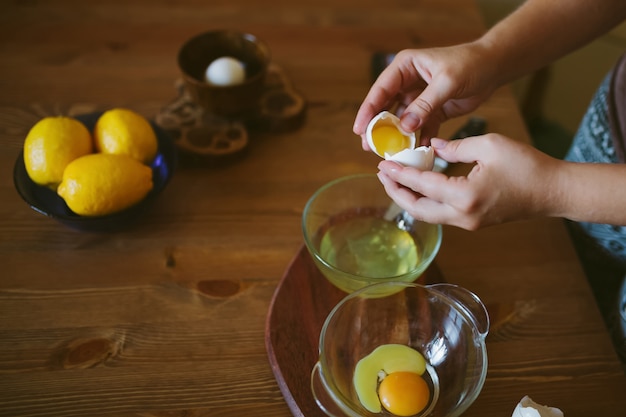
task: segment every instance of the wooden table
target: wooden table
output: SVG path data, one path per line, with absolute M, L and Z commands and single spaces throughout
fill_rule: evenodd
M 264 324 L 270 301 L 283 272 L 302 245 L 300 218 L 306 200 L 320 184 L 346 174 L 376 171 L 377 158 L 360 150 L 360 140 L 351 133 L 352 120 L 370 82 L 369 61 L 373 52 L 456 43 L 478 36 L 484 28 L 474 3 L 462 0 L 386 1 L 360 0 L 265 0 L 192 1 L 138 0 L 81 2 L 62 0 L 42 2 L 11 2 L 3 6 L 0 21 L 0 416 L 287 416 L 291 415 L 270 368 L 264 342 Z M 29 127 L 46 114 L 79 114 L 124 105 L 151 118 L 176 95 L 174 84 L 180 75 L 176 62 L 177 49 L 192 35 L 216 28 L 240 29 L 256 34 L 270 45 L 273 62 L 282 68 L 308 103 L 305 125 L 287 133 L 254 135 L 244 157 L 228 163 L 182 163 L 156 204 L 132 229 L 114 233 L 85 233 L 69 229 L 30 209 L 13 188 L 12 169 Z M 563 409 L 567 416 L 622 416 L 626 407 L 626 381 L 561 220 L 551 219 L 508 224 L 473 233 L 447 227 L 437 263 L 447 281 L 457 283 L 479 294 L 488 306 L 493 322 L 487 345 L 490 362 L 486 385 L 466 416 L 508 416 L 522 395 Z M 477 113 L 488 119 L 490 130 L 524 140 L 530 140 L 509 89 L 499 90 Z M 447 122 L 440 134 L 449 136 L 464 120 Z

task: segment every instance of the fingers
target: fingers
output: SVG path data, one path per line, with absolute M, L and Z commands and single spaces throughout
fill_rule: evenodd
M 435 150 L 438 156 L 451 163 L 474 163 L 486 159 L 490 157 L 489 149 L 492 147 L 490 143 L 494 142 L 494 135 L 489 134 L 456 140 L 451 141 L 435 137 L 430 140 L 430 144 Z
M 413 202 L 404 194 L 408 193 L 414 196 L 416 193 L 442 203 L 449 204 L 454 201 L 463 192 L 457 183 L 461 177 L 457 177 L 451 178 L 444 174 L 431 171 L 422 171 L 411 168 L 406 168 L 392 161 L 381 161 L 378 166 L 381 172 L 397 184 L 397 188 L 402 189 L 395 192 L 399 196 L 404 196 L 403 200 L 409 203 Z
M 357 113 L 353 126 L 353 132 L 357 135 L 363 136 L 365 134 L 367 126 L 371 119 L 377 114 L 378 110 L 376 110 L 372 103 L 369 102 L 367 97 L 361 105 Z
M 425 123 L 422 127 L 420 134 L 420 145 L 429 146 L 432 138 L 434 138 L 438 135 L 440 126 L 441 124 L 437 121 L 431 119 Z
M 366 151 L 371 151 L 369 144 L 365 135 L 362 135 L 361 138 L 361 145 L 363 150 Z
M 418 97 L 408 105 L 403 114 L 401 120 L 401 126 L 408 131 L 415 131 L 427 122 L 432 120 L 435 113 L 440 112 L 445 102 L 453 98 L 454 86 L 452 82 L 444 77 L 434 78 L 425 88 Z M 431 132 L 437 132 L 440 124 L 439 120 L 433 120 L 432 123 L 425 125 L 426 129 Z
M 385 189 L 386 193 L 401 207 L 417 220 L 423 221 L 434 224 L 447 224 L 456 225 L 456 219 L 459 218 L 455 209 L 451 206 L 447 204 L 414 192 L 411 189 L 404 187 L 387 175 L 384 171 L 379 171 L 378 176 Z
M 392 103 L 399 92 L 400 88 L 399 82 L 402 78 L 393 63 L 383 71 L 370 89 L 359 109 L 355 118 L 353 128 L 353 132 L 358 135 L 364 135 L 367 125 L 373 117 Z
M 444 104 L 453 97 L 455 87 L 453 82 L 446 77 L 440 76 L 431 80 L 429 74 L 422 74 L 419 68 L 415 67 L 408 53 L 399 53 L 396 58 L 380 75 L 370 89 L 358 111 L 353 126 L 353 132 L 358 135 L 363 135 L 370 120 L 377 114 L 399 99 L 401 125 L 404 130 L 412 132 L 422 129 L 421 137 L 423 142 L 437 135 L 441 122 L 447 118 L 442 109 Z M 422 68 L 423 73 L 428 71 Z

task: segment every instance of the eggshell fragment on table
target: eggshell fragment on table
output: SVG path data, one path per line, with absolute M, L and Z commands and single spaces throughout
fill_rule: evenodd
M 410 149 L 414 148 L 417 140 L 414 132 L 407 132 L 402 129 L 400 125 L 400 119 L 394 114 L 388 111 L 382 111 L 374 117 L 372 119 L 368 124 L 365 134 L 368 145 L 373 152 L 377 155 L 384 158 L 385 149 L 378 149 L 374 139 L 374 133 L 375 129 L 387 127 L 404 137 L 405 144 L 405 148 Z
M 435 156 L 433 148 L 429 146 L 421 146 L 414 149 L 405 149 L 392 155 L 385 154 L 385 159 L 397 162 L 404 166 L 416 168 L 423 171 L 428 171 L 432 170 L 434 166 Z
M 528 396 L 524 396 L 517 405 L 513 412 L 512 417 L 564 417 L 564 413 L 560 409 L 539 404 L 535 402 Z

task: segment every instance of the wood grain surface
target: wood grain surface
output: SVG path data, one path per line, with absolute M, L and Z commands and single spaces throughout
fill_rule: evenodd
M 371 82 L 369 64 L 373 52 L 451 44 L 476 38 L 485 29 L 474 3 L 466 0 L 301 0 L 193 0 L 27 1 L 9 0 L 0 9 L 0 416 L 120 416 L 124 417 L 225 416 L 285 417 L 292 414 L 272 372 L 264 342 L 266 316 L 278 283 L 302 244 L 300 217 L 306 200 L 321 184 L 345 174 L 376 171 L 378 157 L 361 151 L 360 140 L 351 133 L 354 115 Z M 155 204 L 132 228 L 114 233 L 85 233 L 70 229 L 30 209 L 13 187 L 12 169 L 29 128 L 44 115 L 86 113 L 127 106 L 151 119 L 178 94 L 174 86 L 180 75 L 175 56 L 185 40 L 204 31 L 225 28 L 253 32 L 270 46 L 273 62 L 280 66 L 307 102 L 306 120 L 297 130 L 252 135 L 246 152 L 236 159 L 216 160 L 181 158 L 174 177 Z M 626 382 L 565 229 L 558 218 L 514 223 L 472 233 L 444 227 L 443 245 L 436 261 L 445 279 L 476 292 L 487 305 L 493 320 L 487 343 L 490 364 L 484 390 L 465 416 L 498 417 L 510 415 L 517 402 L 527 394 L 537 401 L 562 408 L 568 417 L 621 416 L 626 408 Z M 488 120 L 488 129 L 528 142 L 529 138 L 509 88 L 501 89 L 475 113 Z M 440 134 L 447 138 L 466 120 L 460 119 L 445 123 Z M 454 167 L 452 174 L 463 172 L 464 167 Z

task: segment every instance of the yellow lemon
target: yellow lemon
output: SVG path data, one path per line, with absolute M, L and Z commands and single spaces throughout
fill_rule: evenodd
M 89 131 L 81 122 L 71 117 L 59 116 L 45 117 L 35 124 L 27 134 L 24 144 L 24 162 L 29 177 L 37 184 L 54 188 L 61 182 L 64 170 L 71 161 L 81 156 L 91 153 L 93 149 L 93 142 Z
M 94 137 L 96 149 L 100 152 L 111 154 L 122 154 L 130 156 L 148 165 L 154 158 L 157 152 L 158 145 L 156 136 L 152 127 L 146 118 L 139 114 L 131 110 L 120 108 L 116 108 L 107 111 L 102 114 L 97 121 L 94 130 Z
M 95 216 L 111 214 L 125 209 L 142 200 L 153 187 L 151 168 L 126 155 L 96 153 L 83 156 L 71 162 L 64 171 L 63 179 L 56 192 L 63 198 L 71 210 L 77 214 L 85 216 Z

